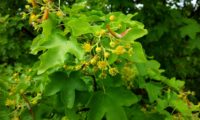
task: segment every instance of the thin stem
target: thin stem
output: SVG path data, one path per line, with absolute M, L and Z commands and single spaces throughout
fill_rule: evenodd
M 23 93 L 21 95 L 24 100 L 27 104 L 27 106 L 32 117 L 32 120 L 35 120 L 34 114 L 30 103 L 29 101 Z
M 60 0 L 58 0 L 59 2 L 59 10 L 60 8 Z

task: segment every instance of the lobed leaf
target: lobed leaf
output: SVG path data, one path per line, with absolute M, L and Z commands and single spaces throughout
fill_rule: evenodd
M 107 95 L 102 92 L 98 92 L 94 94 L 89 104 L 90 110 L 88 114 L 88 118 L 86 119 L 91 120 L 102 120 L 103 117 L 106 116 L 107 120 L 127 120 L 126 114 L 123 108 L 121 107 Z
M 151 103 L 158 99 L 158 98 L 161 94 L 161 89 L 162 91 L 163 86 L 154 84 L 152 83 L 146 83 L 144 87 L 146 89 L 149 99 L 149 100 Z
M 64 87 L 61 92 L 61 99 L 65 106 L 70 109 L 74 106 L 75 98 L 75 92 L 76 90 L 80 91 L 84 91 L 88 89 L 87 88 L 84 82 L 81 80 L 80 75 L 79 73 L 74 72 L 72 73 L 71 73 L 69 77 L 65 83 L 64 82 Z
M 66 78 L 67 80 L 67 75 L 65 73 L 61 72 L 56 72 L 54 73 L 49 76 L 50 82 L 45 88 L 44 95 L 47 96 L 51 96 L 62 90 L 65 84 Z

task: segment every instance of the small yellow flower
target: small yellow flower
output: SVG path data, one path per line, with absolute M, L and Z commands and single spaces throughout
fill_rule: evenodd
M 114 15 L 111 15 L 109 18 L 110 21 L 114 21 L 115 17 Z
M 95 49 L 97 53 L 100 53 L 102 49 L 100 48 L 102 47 L 96 47 L 96 49 Z
M 64 15 L 62 11 L 57 11 L 56 14 L 58 17 L 62 17 Z
M 75 68 L 75 70 L 80 70 L 82 66 L 80 65 L 76 65 Z
M 133 79 L 136 75 L 136 73 L 134 69 L 130 67 L 126 66 L 125 67 L 124 66 L 120 72 L 122 75 L 122 79 L 126 81 L 129 81 Z
M 124 47 L 122 46 L 118 46 L 113 52 L 118 55 L 124 54 L 126 51 Z
M 36 15 L 32 13 L 30 16 L 29 21 L 29 23 L 31 23 L 37 20 L 37 16 Z
M 96 64 L 97 60 L 98 60 L 98 56 L 94 56 L 90 61 L 90 62 L 92 65 Z
M 105 61 L 98 61 L 97 65 L 99 69 L 106 69 L 107 65 L 107 62 Z
M 106 32 L 107 31 L 103 29 L 99 31 L 98 31 L 95 33 L 97 36 L 101 36 L 105 34 Z
M 15 105 L 15 101 L 10 99 L 7 99 L 5 104 L 6 106 L 10 106 Z
M 118 72 L 117 68 L 110 68 L 109 70 L 109 74 L 113 76 L 115 76 Z
M 83 44 L 83 48 L 86 52 L 90 52 L 92 49 L 92 45 L 91 47 L 90 43 L 85 43 Z
M 109 57 L 110 53 L 108 52 L 104 52 L 104 57 L 107 58 Z
M 103 28 L 100 32 L 100 34 L 101 36 L 105 34 L 106 32 Z

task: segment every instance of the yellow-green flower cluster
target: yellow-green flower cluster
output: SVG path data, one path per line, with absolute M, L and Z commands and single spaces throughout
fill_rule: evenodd
M 92 48 L 91 44 L 89 43 L 84 43 L 83 46 L 83 50 L 84 48 L 85 52 L 91 52 Z

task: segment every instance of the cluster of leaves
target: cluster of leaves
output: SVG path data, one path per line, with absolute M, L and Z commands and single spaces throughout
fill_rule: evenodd
M 28 39 L 32 39 L 31 36 L 27 35 L 26 30 L 26 29 L 22 27 L 24 26 L 21 20 L 21 16 L 18 16 L 20 15 L 14 17 L 7 15 L 4 16 L 0 14 L 0 34 L 1 38 L 0 45 L 0 55 L 1 59 L 0 62 L 2 63 L 8 61 L 11 63 L 17 59 L 21 59 L 26 57 L 28 55 L 23 55 L 28 53 L 29 46 L 31 45 L 31 40 Z M 21 44 L 24 46 L 19 46 Z
M 87 10 L 87 2 L 76 3 L 71 6 L 66 5 L 55 7 L 55 3 L 50 0 L 29 0 L 30 5 L 26 6 L 28 13 L 22 13 L 26 16 L 30 13 L 29 22 L 38 32 L 31 45 L 31 53 L 39 56 L 39 60 L 32 66 L 17 64 L 14 67 L 4 64 L 0 66 L 1 83 L 0 90 L 1 99 L 0 104 L 1 119 L 27 120 L 31 119 L 38 120 L 42 119 L 65 120 L 74 120 L 78 119 L 97 120 L 105 119 L 110 120 L 132 120 L 139 119 L 143 120 L 150 119 L 166 120 L 177 119 L 193 119 L 197 118 L 199 105 L 195 105 L 188 100 L 187 96 L 194 93 L 182 91 L 184 86 L 184 82 L 173 78 L 169 79 L 162 75 L 163 71 L 157 61 L 152 59 L 147 59 L 141 44 L 136 39 L 140 38 L 147 34 L 147 31 L 142 23 L 134 20 L 134 14 L 125 15 L 120 12 L 114 12 L 106 14 L 98 10 Z
M 144 23 L 149 32 L 148 35 L 140 39 L 140 40 L 143 45 L 148 56 L 152 56 L 161 63 L 161 68 L 164 68 L 166 70 L 165 75 L 169 77 L 175 76 L 181 79 L 185 79 L 187 89 L 191 89 L 196 91 L 197 95 L 198 100 L 200 98 L 199 93 L 199 88 L 195 85 L 199 83 L 200 68 L 199 63 L 199 43 L 200 35 L 199 37 L 200 30 L 199 17 L 200 5 L 200 1 L 192 1 L 197 3 L 192 3 L 191 0 L 185 0 L 181 1 L 177 0 L 169 0 L 171 1 L 163 0 L 164 1 L 156 0 L 152 1 L 150 4 L 148 0 L 141 0 L 143 1 L 136 0 L 132 1 L 128 0 L 120 1 L 112 0 L 107 4 L 111 4 L 112 8 L 111 7 L 112 11 L 116 11 L 120 10 L 126 13 L 132 13 L 136 11 L 139 13 L 135 18 L 140 21 Z

